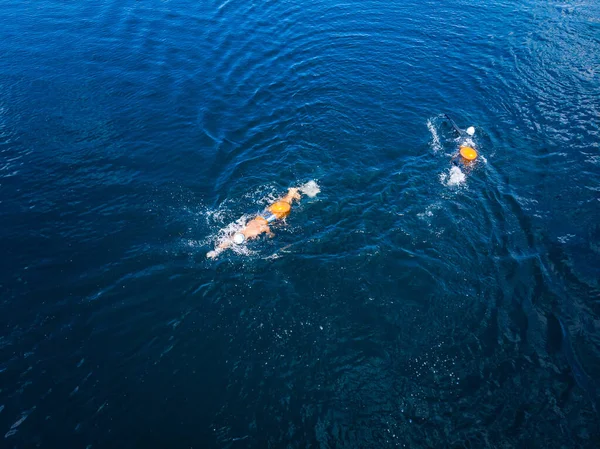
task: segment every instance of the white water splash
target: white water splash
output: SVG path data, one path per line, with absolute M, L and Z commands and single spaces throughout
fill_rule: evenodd
M 321 192 L 320 188 L 316 182 L 317 181 L 311 180 L 299 187 L 300 192 L 306 195 L 311 198 L 315 197 L 317 194 Z
M 225 210 L 221 208 L 218 209 L 210 210 L 205 211 L 204 215 L 208 224 L 215 223 L 222 223 L 225 219 Z
M 468 138 L 459 138 L 459 146 L 466 146 L 474 148 L 476 148 L 476 144 L 473 139 L 466 137 Z
M 465 175 L 458 166 L 454 166 L 446 173 L 442 173 L 440 176 L 440 181 L 445 185 L 450 187 L 462 185 L 466 182 L 466 177 Z
M 438 134 L 436 129 L 431 120 L 427 120 L 427 127 L 430 132 L 432 136 L 432 139 L 431 146 L 434 152 L 439 152 L 442 148 L 441 142 Z
M 247 215 L 243 215 L 242 217 L 219 230 L 216 236 L 210 240 L 215 240 L 215 248 L 228 241 L 231 241 L 232 237 L 236 232 L 240 232 L 246 225 L 247 222 L 255 217 Z M 241 244 L 234 244 L 229 247 L 234 253 L 247 256 L 253 253 L 247 246 L 245 242 Z

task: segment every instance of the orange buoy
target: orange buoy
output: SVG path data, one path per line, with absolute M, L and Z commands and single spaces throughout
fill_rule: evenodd
M 278 201 L 270 206 L 269 209 L 275 216 L 280 219 L 283 218 L 289 214 L 291 207 L 289 203 L 284 201 Z
M 471 161 L 475 160 L 478 156 L 477 152 L 474 148 L 467 146 L 461 146 L 460 149 L 460 153 L 463 158 L 469 161 Z

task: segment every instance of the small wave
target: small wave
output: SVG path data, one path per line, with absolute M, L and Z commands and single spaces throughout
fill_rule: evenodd
M 232 0 L 226 0 L 226 1 L 217 7 L 218 11 L 220 11 L 228 5 Z
M 5 438 L 8 438 L 13 435 L 17 433 L 18 429 L 18 428 L 29 416 L 36 408 L 36 406 L 33 407 L 33 408 L 22 413 L 20 418 L 11 426 L 9 431 L 5 434 Z

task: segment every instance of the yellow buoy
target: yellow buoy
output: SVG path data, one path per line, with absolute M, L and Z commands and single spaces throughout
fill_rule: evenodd
M 269 209 L 275 216 L 280 219 L 285 217 L 290 212 L 291 208 L 290 204 L 284 201 L 278 201 L 270 206 Z
M 469 161 L 471 161 L 475 160 L 478 156 L 477 152 L 474 148 L 467 146 L 461 146 L 460 149 L 460 153 L 463 158 Z

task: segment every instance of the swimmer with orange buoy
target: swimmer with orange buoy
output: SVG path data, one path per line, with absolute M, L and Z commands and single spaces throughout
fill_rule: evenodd
M 474 149 L 475 145 L 471 137 L 473 137 L 475 133 L 475 128 L 472 126 L 468 127 L 465 132 L 459 128 L 454 121 L 448 114 L 444 114 L 451 124 L 454 129 L 462 139 L 461 143 L 459 145 L 459 153 L 465 162 L 473 162 L 478 158 L 478 154 L 475 148 Z
M 264 212 L 251 220 L 247 223 L 238 231 L 234 233 L 224 240 L 213 250 L 207 253 L 207 258 L 215 258 L 221 253 L 227 249 L 237 245 L 242 245 L 248 240 L 256 238 L 262 234 L 266 234 L 271 237 L 275 234 L 271 233 L 270 224 L 284 219 L 289 215 L 293 203 L 300 200 L 303 193 L 313 198 L 320 190 L 317 184 L 313 181 L 310 181 L 300 188 L 290 188 L 286 195 L 266 208 Z

